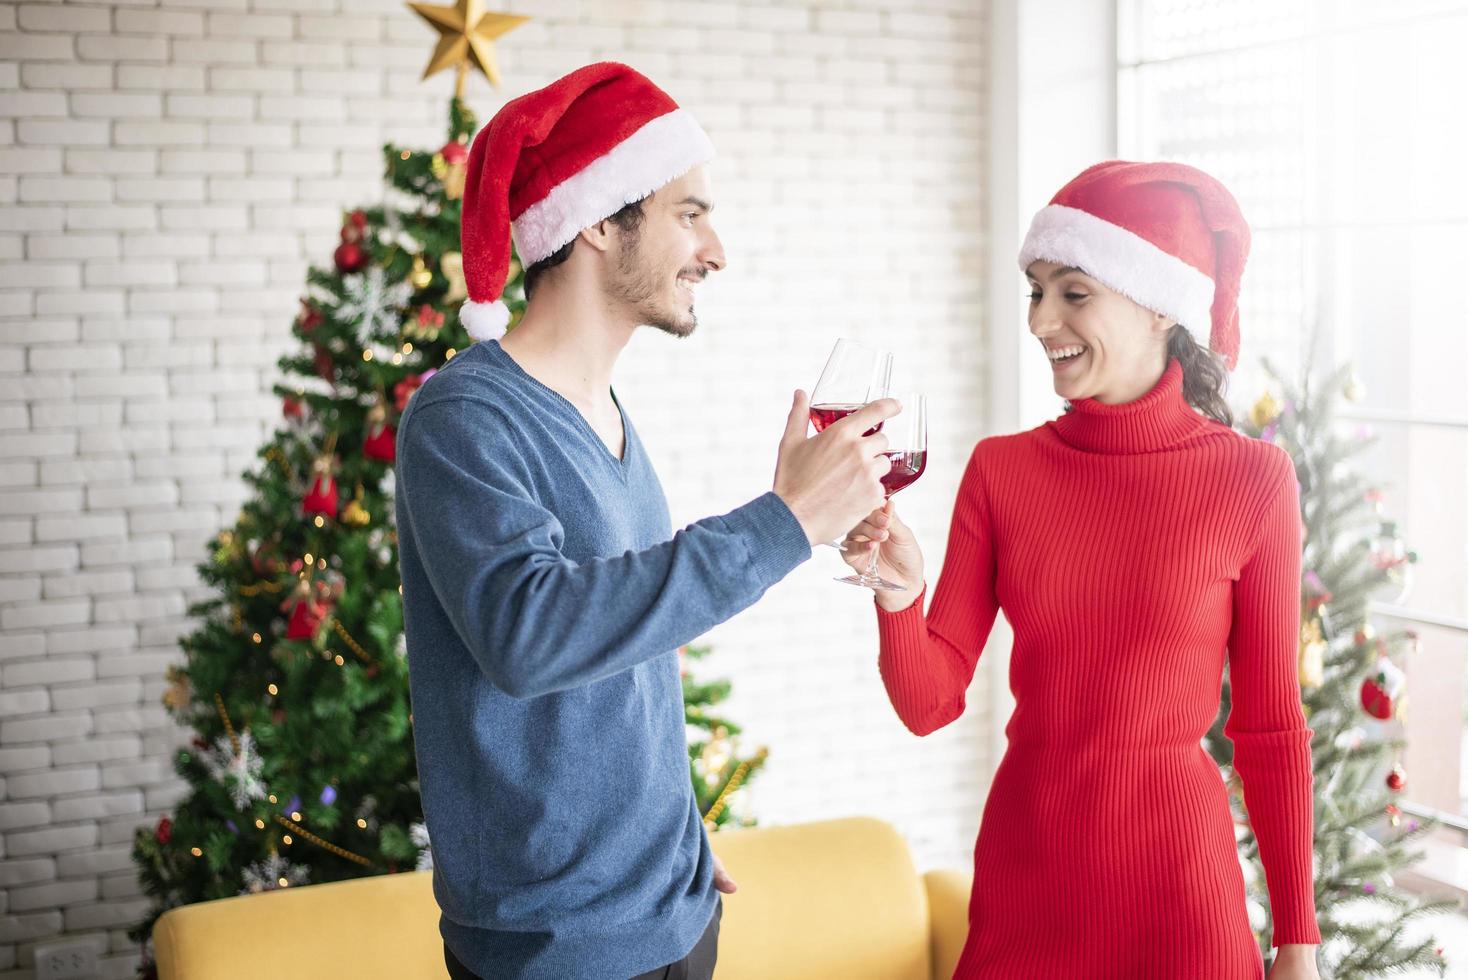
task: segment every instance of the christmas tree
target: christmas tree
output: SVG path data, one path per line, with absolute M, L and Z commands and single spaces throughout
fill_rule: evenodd
M 732 686 L 726 679 L 701 683 L 693 678 L 687 666 L 687 661 L 703 659 L 709 652 L 709 647 L 689 645 L 681 650 L 683 696 L 685 705 L 685 719 L 688 727 L 691 776 L 697 801 L 707 829 L 714 830 L 727 825 L 748 826 L 754 824 L 752 819 L 736 814 L 730 805 L 736 793 L 764 763 L 768 752 L 761 747 L 752 757 L 739 755 L 738 738 L 741 728 L 728 719 L 708 712 L 727 698 Z
M 1290 453 L 1298 475 L 1304 532 L 1299 666 L 1304 712 L 1313 731 L 1315 898 L 1322 939 L 1318 962 L 1324 980 L 1357 980 L 1395 975 L 1410 968 L 1427 968 L 1445 976 L 1446 964 L 1434 939 L 1407 937 L 1415 922 L 1456 907 L 1457 902 L 1420 900 L 1395 886 L 1392 874 L 1422 859 L 1411 845 L 1433 828 L 1430 822 L 1409 819 L 1396 802 L 1406 785 L 1399 717 L 1404 701 L 1404 676 L 1398 664 L 1413 651 L 1418 639 L 1411 630 L 1377 631 L 1370 618 L 1370 600 L 1403 591 L 1415 555 L 1407 551 L 1394 523 L 1383 518 L 1384 493 L 1350 468 L 1351 459 L 1371 441 L 1340 432 L 1334 417 L 1339 398 L 1359 399 L 1360 387 L 1346 366 L 1317 384 L 1308 377 L 1291 385 L 1265 365 L 1281 395 L 1264 394 L 1240 424 L 1246 435 L 1275 443 Z M 1225 681 L 1221 711 L 1206 740 L 1211 754 L 1224 770 L 1241 828 L 1240 853 L 1250 874 L 1251 904 L 1262 952 L 1268 957 L 1270 926 L 1257 844 L 1248 829 L 1240 782 L 1231 769 L 1232 745 L 1222 734 L 1231 699 Z
M 182 643 L 184 663 L 171 669 L 165 705 L 195 735 L 173 761 L 188 790 L 171 814 L 136 834 L 132 853 L 153 908 L 131 935 L 145 945 L 158 916 L 177 905 L 280 888 L 429 867 L 432 860 L 416 780 L 392 491 L 396 421 L 422 382 L 472 341 L 457 314 L 466 293 L 459 244 L 461 200 L 474 117 L 457 97 L 450 106 L 448 139 L 436 152 L 384 147 L 387 186 L 383 205 L 349 211 L 330 267 L 312 267 L 293 331 L 300 348 L 281 359 L 283 419 L 245 479 L 252 494 L 233 525 L 214 538 L 198 573 L 215 594 L 188 610 L 199 625 Z M 728 798 L 764 759 L 741 759 L 735 751 L 736 725 L 706 713 L 728 694 L 728 682 L 698 683 L 684 673 L 694 789 L 710 830 L 732 821 Z M 514 261 L 503 297 L 512 312 L 511 330 L 524 312 L 523 272 Z

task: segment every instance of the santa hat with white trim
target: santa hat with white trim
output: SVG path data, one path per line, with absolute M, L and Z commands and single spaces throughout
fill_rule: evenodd
M 587 228 L 641 199 L 715 156 L 712 143 L 698 123 L 650 80 L 624 64 L 606 62 L 585 66 L 544 88 L 525 94 L 505 105 L 474 139 L 468 162 L 461 221 L 461 245 L 468 300 L 460 309 L 460 318 L 474 340 L 500 337 L 508 325 L 509 311 L 501 299 L 509 268 L 512 236 L 521 261 L 528 266 L 549 257 Z
M 1230 371 L 1236 366 L 1239 349 L 1238 299 L 1241 277 L 1250 247 L 1250 232 L 1234 197 L 1220 182 L 1200 170 L 1183 164 L 1107 161 L 1088 168 L 1064 186 L 1034 218 L 1018 257 L 1022 271 L 1038 260 L 1075 267 L 1142 306 L 1182 323 L 1199 343 L 1223 356 Z

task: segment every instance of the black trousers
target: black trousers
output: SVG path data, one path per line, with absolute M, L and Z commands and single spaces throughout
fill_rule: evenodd
M 678 961 L 631 978 L 631 980 L 712 980 L 717 957 L 717 949 L 722 910 L 722 897 L 720 896 L 713 916 L 703 935 L 688 955 Z M 446 964 L 451 980 L 483 980 L 463 965 L 445 945 L 444 952 Z

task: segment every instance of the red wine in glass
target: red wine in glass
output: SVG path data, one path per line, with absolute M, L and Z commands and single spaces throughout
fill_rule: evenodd
M 880 478 L 888 498 L 917 480 L 925 470 L 927 451 L 908 451 L 892 451 L 884 454 L 891 460 L 891 470 Z
M 926 400 L 922 394 L 913 393 L 897 395 L 902 411 L 889 420 L 887 432 L 889 449 L 883 453 L 890 462 L 889 471 L 880 478 L 888 499 L 918 479 L 925 470 L 927 457 Z M 842 582 L 877 590 L 905 591 L 903 584 L 885 580 L 879 573 L 879 546 L 873 545 L 869 552 L 867 565 L 864 571 L 837 580 Z
M 864 404 L 829 404 L 813 405 L 810 410 L 812 425 L 819 434 L 835 422 L 863 408 Z M 875 427 L 866 431 L 863 435 L 868 436 L 881 430 L 883 424 L 879 422 Z

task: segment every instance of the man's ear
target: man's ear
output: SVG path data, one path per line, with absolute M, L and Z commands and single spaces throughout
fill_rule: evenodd
M 604 219 L 584 229 L 579 234 L 580 239 L 587 244 L 587 246 L 602 252 L 607 252 L 611 247 L 611 238 L 612 232 L 610 219 Z

